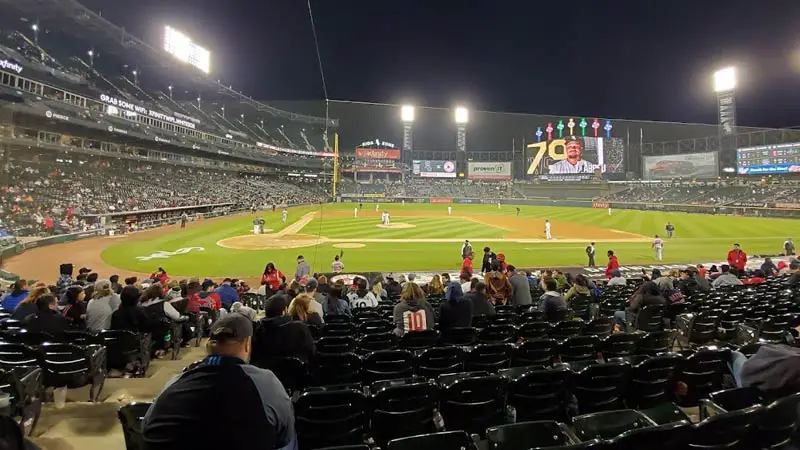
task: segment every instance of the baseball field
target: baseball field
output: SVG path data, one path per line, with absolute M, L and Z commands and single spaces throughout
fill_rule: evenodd
M 623 265 L 656 263 L 650 244 L 655 234 L 662 235 L 667 221 L 675 226 L 675 237 L 665 240 L 664 263 L 722 261 L 735 241 L 749 254 L 775 254 L 781 251 L 782 244 L 797 228 L 797 221 L 793 220 L 625 210 L 614 210 L 611 215 L 604 209 L 532 206 L 520 206 L 519 216 L 512 205 L 452 205 L 452 214 L 448 215 L 447 204 L 384 204 L 366 203 L 354 218 L 354 203 L 290 208 L 284 224 L 280 210 L 191 222 L 185 229 L 173 226 L 120 236 L 95 238 L 54 246 L 31 249 L 7 262 L 6 269 L 29 278 L 47 279 L 56 277 L 58 264 L 67 261 L 107 274 L 149 273 L 161 265 L 173 276 L 227 276 L 253 279 L 260 275 L 266 263 L 272 262 L 284 272 L 293 272 L 297 255 L 303 255 L 315 271 L 328 271 L 335 255 L 344 252 L 342 259 L 348 271 L 417 271 L 454 270 L 460 266 L 460 249 L 464 240 L 469 238 L 479 258 L 483 247 L 488 246 L 518 267 L 582 266 L 586 264 L 585 248 L 590 241 L 597 242 L 597 265 L 605 265 L 605 251 L 613 249 Z M 253 234 L 253 220 L 257 216 L 266 220 L 265 234 Z M 545 240 L 545 219 L 551 222 L 552 240 Z M 382 211 L 390 212 L 390 225 L 381 225 Z

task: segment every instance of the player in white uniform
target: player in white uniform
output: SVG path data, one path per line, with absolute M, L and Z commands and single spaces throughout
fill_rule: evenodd
M 285 224 L 287 223 L 288 215 L 288 210 L 284 208 L 282 212 L 282 220 L 283 224 Z
M 552 239 L 551 228 L 551 224 L 548 219 L 545 222 L 545 231 L 547 241 Z
M 448 206 L 448 215 L 452 215 L 452 207 L 450 206 Z
M 375 211 L 378 212 L 379 210 L 379 203 L 376 203 Z
M 358 208 L 356 208 L 358 207 L 354 208 L 354 218 L 358 219 Z
M 608 215 L 611 216 L 612 214 L 612 209 L 609 205 L 608 210 Z
M 387 212 L 383 213 L 385 214 L 385 223 L 386 225 L 390 225 L 390 215 L 387 210 Z
M 652 247 L 655 251 L 655 256 L 658 261 L 662 261 L 663 257 L 663 240 L 657 235 L 655 235 L 655 238 L 651 245 Z

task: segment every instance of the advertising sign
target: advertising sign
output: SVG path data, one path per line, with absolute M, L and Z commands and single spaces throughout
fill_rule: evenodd
M 400 149 L 389 149 L 367 148 L 356 148 L 355 152 L 357 158 L 362 159 L 384 159 L 399 160 L 401 156 Z
M 441 161 L 419 160 L 414 160 L 412 163 L 412 170 L 413 174 L 421 177 L 436 178 L 456 178 L 456 163 L 453 161 Z
M 537 177 L 542 175 L 591 174 L 598 172 L 605 173 L 623 173 L 625 169 L 624 164 L 625 145 L 623 139 L 611 137 L 574 137 L 567 139 L 556 139 L 527 144 L 526 157 L 528 164 L 527 175 Z
M 512 178 L 511 162 L 468 162 L 468 179 L 477 180 L 511 180 Z
M 652 156 L 645 156 L 643 164 L 643 180 L 656 180 L 669 179 L 677 177 L 694 178 L 703 178 L 714 179 L 719 176 L 718 152 L 707 152 L 701 153 L 670 155 Z
M 737 149 L 737 173 L 744 175 L 779 174 L 792 173 L 800 173 L 800 142 L 793 143 L 775 144 L 741 148 Z

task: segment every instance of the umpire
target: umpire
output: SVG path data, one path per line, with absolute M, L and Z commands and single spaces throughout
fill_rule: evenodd
M 589 246 L 587 246 L 585 250 L 588 258 L 588 267 L 595 267 L 595 253 L 596 251 L 595 246 L 595 242 L 591 242 Z

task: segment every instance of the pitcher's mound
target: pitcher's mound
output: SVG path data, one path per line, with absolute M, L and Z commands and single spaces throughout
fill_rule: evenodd
M 246 250 L 275 250 L 308 247 L 320 244 L 326 241 L 326 238 L 309 235 L 299 234 L 288 234 L 284 235 L 274 234 L 260 234 L 258 235 L 244 235 L 223 239 L 217 242 L 218 246 L 226 248 Z
M 375 225 L 379 228 L 390 229 L 404 229 L 415 228 L 416 226 L 417 225 L 406 223 L 391 223 L 388 225 L 381 224 Z
M 366 246 L 365 244 L 361 243 L 340 243 L 338 244 L 334 244 L 333 247 L 343 249 L 351 249 L 362 248 Z

